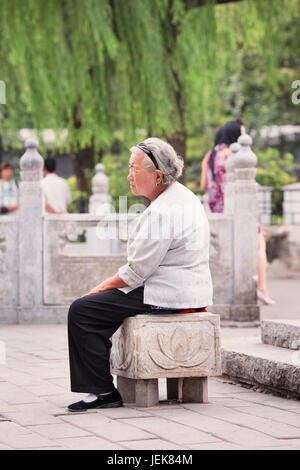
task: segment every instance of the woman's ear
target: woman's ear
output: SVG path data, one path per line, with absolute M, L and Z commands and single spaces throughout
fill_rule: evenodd
M 157 171 L 156 172 L 157 175 L 156 182 L 157 185 L 161 183 L 163 178 L 163 174 L 161 170 L 159 170 Z

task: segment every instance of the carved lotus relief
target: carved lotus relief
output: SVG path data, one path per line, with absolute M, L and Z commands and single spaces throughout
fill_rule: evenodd
M 113 340 L 113 344 L 111 354 L 111 364 L 112 368 L 125 371 L 130 367 L 132 361 L 133 355 L 133 350 L 132 345 L 130 348 L 130 338 L 124 334 L 122 325 L 119 330 L 114 334 Z
M 155 364 L 164 369 L 174 369 L 178 367 L 187 367 L 189 368 L 197 366 L 205 362 L 209 357 L 212 351 L 214 342 L 213 340 L 213 336 L 210 332 L 206 331 L 204 336 L 203 330 L 190 331 L 189 334 L 184 327 L 177 327 L 169 332 L 159 333 L 157 335 L 157 340 L 159 348 L 156 350 L 148 350 L 149 355 Z

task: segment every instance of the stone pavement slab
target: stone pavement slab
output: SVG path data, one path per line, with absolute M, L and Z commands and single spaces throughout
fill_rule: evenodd
M 189 448 L 189 447 L 172 443 L 168 441 L 157 438 L 155 438 L 155 439 L 132 441 L 130 441 L 126 442 L 126 445 L 127 449 L 138 450 L 184 450 Z
M 300 278 L 271 278 L 267 280 L 268 290 L 270 295 L 276 302 L 276 304 L 267 306 L 263 305 L 261 307 L 261 320 L 274 319 L 299 319 L 300 292 L 299 287 Z
M 294 425 L 287 424 L 283 421 L 279 422 L 271 418 L 274 416 L 267 414 L 267 418 L 261 416 L 256 414 L 250 414 L 246 412 L 231 408 L 227 408 L 221 405 L 217 406 L 203 405 L 201 408 L 197 407 L 197 412 L 206 416 L 210 416 L 228 423 L 228 422 L 242 426 L 246 429 L 251 429 L 255 431 L 259 431 L 265 435 L 275 437 L 279 439 L 291 439 L 300 438 L 300 429 Z M 298 427 L 300 424 L 300 420 L 298 420 Z
M 293 410 L 288 410 L 286 411 L 279 409 L 274 408 L 273 410 L 268 406 L 264 405 L 254 404 L 253 403 L 248 407 L 236 407 L 235 410 L 246 414 L 247 415 L 251 415 L 255 417 L 261 417 L 265 418 L 269 420 L 270 419 L 275 422 L 284 424 L 288 423 L 293 426 L 300 428 L 300 416 Z
M 57 410 L 53 407 L 48 406 L 47 404 L 37 403 L 33 403 L 28 406 L 28 404 L 18 405 L 11 408 L 12 411 L 5 411 L 5 418 L 22 426 L 26 426 L 44 424 L 55 424 L 58 422 L 56 417 L 54 415 Z
M 247 428 L 242 425 L 236 424 L 229 421 L 224 421 L 218 418 L 207 416 L 202 413 L 202 407 L 210 405 L 190 404 L 186 404 L 180 409 L 176 410 L 167 410 L 155 411 L 162 417 L 163 417 L 169 421 L 180 423 L 187 426 L 192 430 L 200 430 L 206 433 L 211 438 L 205 442 L 210 442 L 212 443 L 217 441 L 237 444 L 238 445 L 246 445 L 250 442 L 254 445 L 266 446 L 267 445 L 274 445 L 277 443 L 275 439 L 266 434 Z M 201 444 L 201 439 L 197 441 Z M 194 442 L 190 441 L 191 445 Z
M 142 418 L 151 416 L 151 411 L 150 409 L 150 413 L 145 410 L 141 411 L 138 409 L 132 407 L 126 406 L 118 408 L 101 409 L 101 414 L 109 418 L 115 419 L 134 418 Z
M 188 425 L 187 426 L 177 422 L 174 420 L 166 419 L 160 416 L 160 412 L 158 412 L 159 416 L 153 416 L 142 419 L 132 418 L 122 420 L 128 424 L 132 425 L 141 430 L 145 430 L 160 438 L 180 445 L 191 444 L 199 442 L 205 443 L 208 442 L 212 442 L 216 440 L 210 434 L 201 431 Z M 174 413 L 174 410 L 170 410 L 172 417 Z
M 242 450 L 244 449 L 240 446 L 231 443 L 218 441 L 213 443 L 205 444 L 194 444 L 189 446 L 189 449 L 196 450 Z
M 73 426 L 66 423 L 62 423 L 59 419 L 56 424 L 47 424 L 31 426 L 27 426 L 27 428 L 38 434 L 47 438 L 54 439 L 74 437 L 82 437 L 91 435 L 91 433 L 78 427 L 79 426 Z
M 0 392 L 0 399 L 4 400 L 9 404 L 13 405 L 35 403 L 39 403 L 39 398 L 32 393 L 25 390 L 21 387 L 15 385 L 8 382 L 3 382 L 5 383 L 1 383 Z
M 75 437 L 71 438 L 55 439 L 62 446 L 61 448 L 69 450 L 124 450 L 127 448 L 119 444 L 113 443 L 99 437 L 95 436 L 89 436 L 85 437 Z
M 6 421 L 4 422 L 0 422 L 0 441 L 1 445 L 6 445 L 11 447 L 14 449 L 35 449 L 41 447 L 50 447 L 54 445 L 52 440 L 47 438 L 43 437 L 37 433 L 30 431 L 27 427 L 23 427 L 13 422 Z
M 242 395 L 241 394 L 237 395 L 234 394 L 234 398 L 239 399 L 243 404 L 248 402 L 249 403 L 255 403 L 264 405 L 270 409 L 277 408 L 283 410 L 293 410 L 293 412 L 300 412 L 300 400 L 289 399 L 287 398 L 283 398 L 271 395 L 268 393 L 251 391 L 246 389 L 246 393 Z
M 70 414 L 70 415 L 61 417 L 64 421 L 88 431 L 92 434 L 105 438 L 113 442 L 119 442 L 140 439 L 154 438 L 155 436 L 148 432 L 142 431 L 133 426 L 131 426 L 126 423 L 126 419 L 118 420 L 114 420 L 102 415 L 101 411 L 89 414 L 87 413 Z
M 11 449 L 40 449 L 55 450 L 78 449 L 137 450 L 146 449 L 161 450 L 214 449 L 300 449 L 300 401 L 282 398 L 243 387 L 221 378 L 213 378 L 209 380 L 209 404 L 183 404 L 165 401 L 154 407 L 148 408 L 140 408 L 130 406 L 114 409 L 93 410 L 87 413 L 69 413 L 66 408 L 68 404 L 81 398 L 81 394 L 72 393 L 69 388 L 69 372 L 66 325 L 0 325 L 0 340 L 5 341 L 7 359 L 6 364 L 0 365 L 0 450 Z M 163 398 L 166 398 L 166 383 L 160 380 L 160 390 Z

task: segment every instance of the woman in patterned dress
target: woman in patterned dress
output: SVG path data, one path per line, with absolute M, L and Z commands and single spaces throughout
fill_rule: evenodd
M 226 181 L 226 161 L 231 155 L 230 145 L 238 140 L 238 137 L 246 132 L 243 122 L 239 119 L 235 119 L 226 123 L 224 127 L 220 128 L 216 134 L 214 148 L 206 153 L 202 163 L 201 185 L 201 189 L 205 190 L 208 197 L 208 202 L 211 212 L 223 212 L 224 208 L 224 193 Z M 271 305 L 276 303 L 270 296 L 267 289 L 266 280 L 267 261 L 266 254 L 266 242 L 260 226 L 258 224 L 258 260 L 257 293 L 258 299 L 266 305 Z
M 216 135 L 214 148 L 206 153 L 202 163 L 201 188 L 206 191 L 211 212 L 223 212 L 224 206 L 224 192 L 226 181 L 226 170 L 225 165 L 227 158 L 231 155 L 230 146 L 233 143 L 237 141 L 240 135 L 245 133 L 244 125 L 240 119 L 227 122 L 223 127 L 219 129 Z

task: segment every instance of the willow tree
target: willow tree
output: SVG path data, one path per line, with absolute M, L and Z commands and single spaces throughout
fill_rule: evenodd
M 180 115 L 180 126 L 177 133 L 181 140 L 182 153 L 185 152 L 187 135 L 203 129 L 207 123 L 216 127 L 223 123 L 222 119 L 239 115 L 244 111 L 244 103 L 251 100 L 251 96 L 244 96 L 243 81 L 250 77 L 254 82 L 260 74 L 264 80 L 264 86 L 270 90 L 270 95 L 278 96 L 278 90 L 284 85 L 278 71 L 281 71 L 284 52 L 274 46 L 288 33 L 286 29 L 291 21 L 299 24 L 300 14 L 300 1 L 275 0 L 271 1 L 250 0 L 216 5 L 213 1 L 199 8 L 197 0 L 192 8 L 186 9 L 186 2 L 178 2 L 181 6 L 173 20 L 177 26 L 174 33 L 174 27 L 170 26 L 169 37 L 174 37 L 174 44 L 171 49 L 173 69 L 178 84 L 177 95 L 178 108 Z M 257 69 L 249 67 L 247 63 L 255 54 L 260 61 Z M 289 88 L 291 83 L 287 80 L 284 87 Z M 294 49 L 291 53 L 296 57 L 297 53 Z M 294 29 L 295 41 L 297 36 L 295 27 Z M 167 20 L 166 26 L 173 23 Z M 271 102 L 265 104 L 270 106 Z
M 168 85 L 168 71 L 165 67 L 159 17 L 151 16 L 150 0 L 144 1 L 133 0 L 115 2 L 113 8 L 108 0 L 52 0 L 48 3 L 41 0 L 0 0 L 0 44 L 1 78 L 7 85 L 7 106 L 0 108 L 1 134 L 5 137 L 11 137 L 11 131 L 23 127 L 30 127 L 35 129 L 52 128 L 56 130 L 68 129 L 68 139 L 58 143 L 71 153 L 80 187 L 84 189 L 83 169 L 87 167 L 94 168 L 94 154 L 103 148 L 110 146 L 114 139 L 114 131 L 121 128 L 129 141 L 133 139 L 137 127 L 152 129 L 155 134 L 164 130 L 172 132 L 170 117 L 173 103 L 172 90 Z
M 270 2 L 259 0 L 246 0 L 239 2 L 204 0 L 50 0 L 0 0 L 0 79 L 6 82 L 7 106 L 0 106 L 1 135 L 5 141 L 13 135 L 9 132 L 26 126 L 36 129 L 51 128 L 57 130 L 68 128 L 68 140 L 57 140 L 60 147 L 71 153 L 80 190 L 85 190 L 84 167 L 93 168 L 95 155 L 112 144 L 116 130 L 122 129 L 126 145 L 135 141 L 137 129 L 144 128 L 148 134 L 166 137 L 181 155 L 185 156 L 187 134 L 199 128 L 199 122 L 218 121 L 224 102 L 221 91 L 225 88 L 228 72 L 240 68 L 239 53 L 242 48 L 256 46 L 259 50 L 270 76 L 269 85 L 275 86 L 276 53 L 272 47 L 280 28 L 282 18 L 292 14 L 299 4 L 298 0 L 274 0 Z

